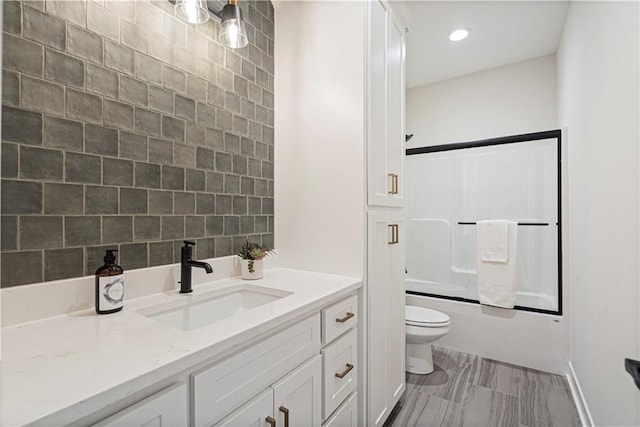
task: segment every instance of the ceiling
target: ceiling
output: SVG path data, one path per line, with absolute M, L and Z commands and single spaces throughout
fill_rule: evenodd
M 409 88 L 550 54 L 556 51 L 560 38 L 569 1 L 429 1 L 407 0 L 406 4 L 411 14 L 412 22 L 412 29 L 406 36 L 407 53 L 406 68 L 406 83 Z M 465 40 L 458 42 L 451 42 L 448 37 L 453 29 L 466 28 L 472 31 Z

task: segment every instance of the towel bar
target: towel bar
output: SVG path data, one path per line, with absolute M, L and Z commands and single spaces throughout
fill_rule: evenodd
M 549 226 L 549 223 L 545 223 L 525 222 L 518 222 L 518 226 Z M 459 222 L 456 224 L 461 225 L 476 225 L 476 222 Z

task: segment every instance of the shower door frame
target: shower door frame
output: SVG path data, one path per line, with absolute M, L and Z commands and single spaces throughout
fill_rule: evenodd
M 528 142 L 551 139 L 557 139 L 557 220 L 556 224 L 557 228 L 557 263 L 558 287 L 557 292 L 558 310 L 548 310 L 523 306 L 514 306 L 515 310 L 562 316 L 563 312 L 562 275 L 563 268 L 562 261 L 562 188 L 562 172 L 561 165 L 562 139 L 561 130 L 557 129 L 545 131 L 515 135 L 472 141 L 405 149 L 406 156 L 458 150 L 499 145 Z M 449 296 L 413 291 L 406 291 L 407 294 L 430 297 L 455 301 L 479 304 L 478 300 L 461 297 Z

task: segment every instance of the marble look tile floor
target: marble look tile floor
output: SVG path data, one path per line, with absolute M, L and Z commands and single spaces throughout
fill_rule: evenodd
M 438 426 L 465 426 L 566 427 L 580 426 L 579 416 L 573 402 L 568 385 L 564 377 L 433 346 L 435 371 L 428 375 L 407 374 L 407 390 L 385 424 L 385 427 Z

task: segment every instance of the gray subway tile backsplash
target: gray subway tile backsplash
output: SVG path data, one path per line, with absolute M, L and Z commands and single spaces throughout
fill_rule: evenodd
M 69 24 L 67 27 L 67 32 L 68 52 L 73 54 L 80 58 L 85 59 L 88 64 L 92 62 L 96 64 L 102 65 L 104 56 L 103 57 L 104 42 L 103 38 L 89 31 L 87 31 L 75 25 Z
M 99 125 L 89 124 L 85 124 L 85 152 L 87 153 L 111 156 L 118 156 L 118 133 L 116 129 Z
M 84 214 L 84 185 L 44 182 L 44 214 L 71 215 L 80 215 Z
M 59 115 L 62 114 L 61 107 L 65 103 L 64 94 L 65 90 L 64 86 L 44 80 L 23 75 L 21 79 L 21 105 L 23 108 L 40 112 L 46 112 Z
M 44 250 L 44 280 L 46 281 L 62 279 L 70 277 L 79 277 L 83 275 L 84 271 L 84 252 L 82 247 L 75 248 Z
M 3 35 L 2 64 L 4 69 L 11 70 L 36 76 L 43 76 L 43 70 L 44 46 L 35 42 L 30 41 L 17 36 L 4 33 Z
M 10 33 L 17 34 L 19 35 L 22 31 L 22 11 L 21 4 L 16 1 L 3 1 L 3 21 L 4 31 Z
M 21 249 L 37 249 L 58 248 L 63 246 L 63 216 L 25 216 L 20 218 L 19 223 L 19 245 Z
M 18 174 L 19 151 L 19 147 L 17 144 L 7 143 L 2 143 L 1 147 L 0 160 L 1 160 L 0 171 L 3 178 L 17 178 Z
M 20 147 L 20 160 L 19 164 L 20 172 L 20 178 L 25 179 L 55 181 L 62 181 L 63 177 L 63 151 L 26 146 Z
M 41 214 L 43 202 L 42 191 L 42 183 L 38 182 L 10 180 L 3 179 L 1 184 L 0 193 L 0 207 L 2 215 L 11 214 Z
M 100 184 L 102 180 L 102 172 L 101 170 L 102 158 L 94 155 L 88 155 L 79 153 L 67 152 L 65 155 L 65 180 L 68 182 L 72 182 L 96 184 Z
M 2 271 L 2 283 L 3 287 L 41 282 L 43 279 L 43 251 L 23 251 L 17 252 L 13 251 L 9 252 L 3 250 L 0 256 L 0 268 Z
M 2 75 L 2 103 L 5 105 L 18 107 L 20 102 L 20 85 L 19 80 L 20 76 L 18 73 L 7 70 L 3 70 Z
M 146 136 L 127 132 L 120 130 L 119 133 L 119 147 L 120 157 L 128 159 L 145 161 L 150 159 L 149 146 L 149 138 Z
M 44 115 L 44 137 L 43 144 L 48 147 L 61 149 L 71 151 L 82 152 L 84 144 L 84 124 L 78 121 L 70 120 L 59 117 Z
M 152 163 L 135 162 L 135 187 L 156 188 L 160 188 L 161 184 L 161 165 Z
M 93 274 L 102 263 L 105 248 L 119 248 L 119 263 L 126 269 L 178 262 L 183 238 L 196 240 L 196 256 L 202 258 L 232 255 L 247 238 L 273 244 L 273 11 L 270 2 L 242 1 L 250 46 L 239 50 L 224 49 L 217 41 L 217 21 L 195 27 L 173 18 L 173 6 L 168 2 L 102 0 L 31 2 L 3 1 L 2 182 L 0 197 L 2 245 L 0 286 L 5 287 Z
M 98 124 L 102 124 L 102 100 L 99 96 L 78 90 L 66 89 L 66 114 L 67 118 L 76 119 L 80 121 L 88 122 Z
M 16 142 L 21 144 L 38 145 L 42 145 L 42 114 L 23 110 L 6 106 L 2 107 L 2 141 Z
M 1 243 L 1 249 L 9 251 L 12 250 L 17 250 L 18 246 L 18 216 L 10 216 L 8 215 L 3 217 L 0 223 L 0 235 L 2 236 Z
M 61 53 L 54 49 L 47 48 L 45 52 L 45 77 L 49 80 L 80 88 L 84 88 L 85 77 L 84 70 L 85 66 L 84 62 L 69 55 Z
M 100 244 L 101 240 L 101 220 L 99 216 L 67 216 L 65 219 L 65 245 L 73 247 L 76 246 L 88 246 Z
M 148 214 L 148 195 L 147 190 L 141 189 L 122 187 L 124 188 L 120 188 L 120 214 Z
M 101 35 L 112 40 L 118 41 L 119 39 L 120 31 L 119 18 L 117 14 L 104 7 L 102 7 L 96 3 L 89 2 L 87 5 L 87 29 L 99 35 Z
M 86 91 L 103 95 L 112 98 L 117 99 L 119 95 L 119 79 L 118 72 L 98 65 L 87 63 L 86 66 Z
M 23 10 L 23 21 L 24 25 L 23 32 L 23 36 L 27 39 L 41 43 L 45 45 L 64 50 L 66 42 L 66 28 L 65 21 L 57 18 L 32 7 L 24 5 Z
M 85 213 L 92 215 L 111 215 L 119 213 L 119 192 L 117 187 L 97 186 L 85 186 Z

